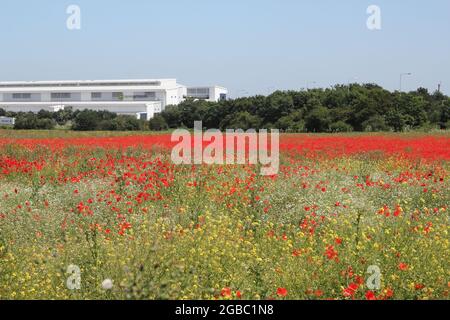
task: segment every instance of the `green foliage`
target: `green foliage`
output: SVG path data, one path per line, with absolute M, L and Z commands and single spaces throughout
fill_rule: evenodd
M 306 127 L 308 131 L 313 132 L 324 132 L 328 131 L 331 123 L 331 116 L 330 111 L 327 107 L 319 106 L 313 108 L 308 114 L 305 119 L 306 123 Z
M 386 118 L 381 115 L 374 115 L 362 123 L 363 130 L 367 132 L 374 132 L 389 131 L 390 127 L 386 124 Z
M 207 128 L 218 128 L 223 129 L 240 127 L 242 130 L 250 127 L 257 128 L 276 128 L 288 132 L 338 132 L 361 131 L 400 131 L 439 127 L 443 129 L 447 128 L 450 120 L 450 101 L 448 97 L 439 92 L 431 94 L 425 89 L 420 88 L 416 91 L 408 93 L 390 92 L 375 84 L 351 84 L 350 86 L 340 85 L 327 89 L 317 89 L 305 91 L 278 91 L 267 97 L 257 96 L 213 103 L 202 101 L 189 100 L 177 106 L 169 106 L 161 115 L 165 120 L 169 128 L 175 128 L 182 127 L 193 128 L 194 121 L 203 121 L 203 126 Z
M 204 128 L 235 129 L 247 129 L 276 128 L 286 132 L 342 132 L 428 130 L 436 128 L 450 129 L 450 98 L 439 92 L 429 93 L 427 89 L 420 88 L 410 93 L 390 92 L 375 84 L 352 84 L 350 85 L 337 85 L 332 88 L 301 91 L 277 91 L 268 96 L 256 96 L 217 102 L 189 99 L 177 106 L 167 106 L 165 110 L 148 122 L 138 120 L 131 116 L 120 116 L 107 111 L 78 110 L 73 112 L 71 108 L 52 113 L 43 110 L 36 114 L 7 112 L 0 108 L 0 116 L 16 117 L 17 129 L 33 129 L 61 127 L 71 127 L 77 131 L 107 130 L 112 131 L 154 130 L 159 131 L 180 128 L 194 128 L 194 121 L 202 121 Z
M 348 132 L 352 132 L 353 131 L 353 127 L 343 121 L 338 121 L 336 122 L 331 124 L 330 127 L 330 131 L 334 133 Z
M 86 110 L 82 110 L 76 114 L 73 123 L 72 129 L 76 131 L 116 130 L 120 130 L 119 127 L 130 127 L 123 120 L 117 119 L 119 117 L 114 113 L 107 111 L 100 111 Z M 133 125 L 130 126 L 133 127 Z
M 155 115 L 149 122 L 149 129 L 153 131 L 161 131 L 166 130 L 168 129 L 168 125 L 165 118 L 162 116 L 158 114 L 159 115 Z
M 238 129 L 248 130 L 249 129 L 259 129 L 263 120 L 258 116 L 252 115 L 248 112 L 238 112 L 240 113 L 233 114 L 227 117 L 223 121 L 220 126 L 221 128 Z
M 49 130 L 54 128 L 56 124 L 53 119 L 46 118 L 42 118 L 37 114 L 31 112 L 27 113 L 20 113 L 16 115 L 16 119 L 14 129 L 24 129 L 28 130 L 33 129 L 45 130 Z

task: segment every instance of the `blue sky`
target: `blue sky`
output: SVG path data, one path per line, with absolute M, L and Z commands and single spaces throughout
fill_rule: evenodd
M 338 83 L 357 82 L 375 82 L 391 90 L 399 89 L 399 73 L 412 72 L 413 76 L 405 78 L 403 86 L 406 91 L 422 86 L 434 91 L 441 80 L 443 92 L 450 94 L 450 0 L 419 1 L 415 0 L 231 0 L 224 1 L 208 0 L 69 0 L 0 0 L 0 81 L 28 80 L 108 79 L 135 78 L 178 78 L 179 82 L 188 85 L 218 84 L 230 88 L 231 96 L 260 93 L 265 94 L 276 89 L 299 89 L 307 85 L 325 87 Z M 71 3 L 81 7 L 81 30 L 69 31 L 66 27 L 66 9 Z M 382 26 L 381 31 L 371 31 L 366 28 L 367 7 L 374 4 L 381 8 Z

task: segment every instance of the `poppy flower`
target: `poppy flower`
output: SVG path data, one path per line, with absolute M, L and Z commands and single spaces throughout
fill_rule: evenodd
M 221 296 L 226 298 L 231 297 L 231 289 L 227 287 L 225 289 L 224 287 L 221 291 Z
M 343 290 L 343 295 L 347 297 L 353 297 L 358 289 L 359 287 L 359 285 L 355 283 L 351 283 L 348 287 Z
M 375 295 L 372 291 L 367 291 L 365 295 L 367 301 L 368 300 L 377 300 L 377 299 Z
M 287 289 L 285 288 L 280 287 L 280 288 L 277 289 L 277 295 L 280 297 L 286 297 L 288 293 Z
M 407 271 L 409 268 L 408 264 L 404 263 L 399 263 L 398 268 L 402 271 Z
M 419 284 L 415 284 L 415 288 L 416 290 L 420 290 L 424 288 L 426 286 L 424 284 L 418 283 Z

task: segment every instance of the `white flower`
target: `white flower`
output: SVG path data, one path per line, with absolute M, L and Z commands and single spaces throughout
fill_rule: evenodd
M 111 290 L 113 287 L 113 281 L 110 279 L 105 279 L 102 283 L 102 288 L 105 290 Z

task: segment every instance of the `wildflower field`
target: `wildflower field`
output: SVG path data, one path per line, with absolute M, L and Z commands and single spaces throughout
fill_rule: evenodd
M 170 135 L 109 135 L 63 133 L 56 137 L 3 130 L 0 134 L 0 299 L 370 299 L 448 299 L 450 287 L 449 222 L 450 186 L 450 137 L 449 133 L 427 134 L 282 135 L 280 140 L 281 162 L 279 174 L 267 177 L 259 175 L 259 167 L 247 165 L 173 165 L 170 156 Z M 79 288 L 68 288 L 75 267 L 80 269 Z M 379 275 L 380 283 L 376 288 L 367 285 L 374 274 Z

